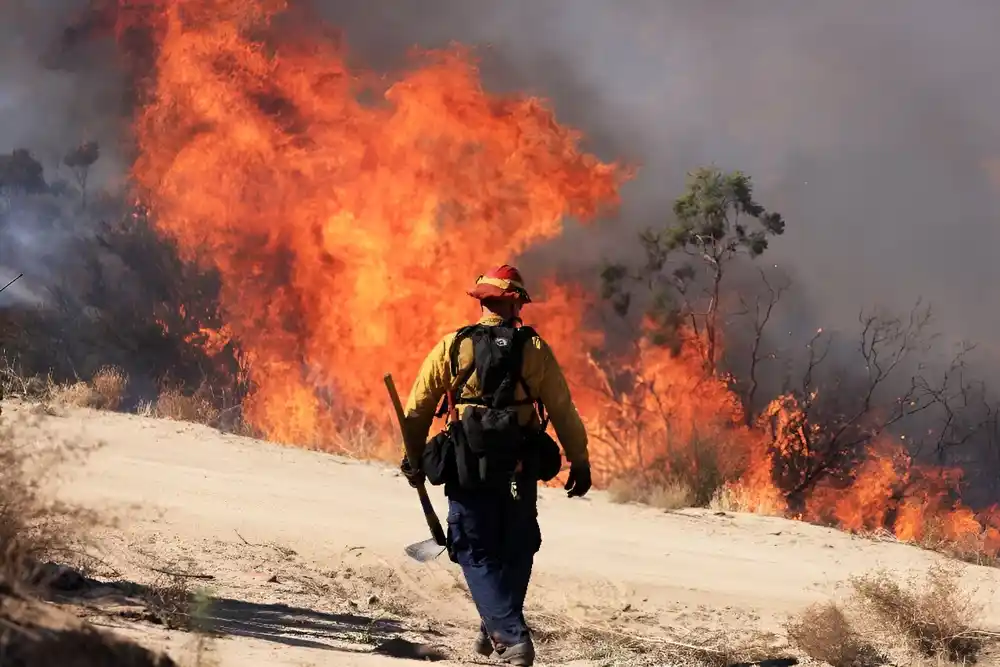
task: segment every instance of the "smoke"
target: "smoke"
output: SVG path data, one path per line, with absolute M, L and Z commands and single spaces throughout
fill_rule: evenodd
M 984 0 L 948 4 L 927 0 L 848 0 L 832 3 L 773 0 L 766 3 L 666 0 L 514 0 L 503 2 L 367 0 L 363 2 L 322 2 L 325 15 L 344 29 L 345 40 L 359 62 L 386 69 L 399 64 L 408 48 L 444 46 L 453 41 L 478 45 L 487 86 L 502 90 L 523 90 L 549 98 L 563 121 L 581 128 L 602 158 L 635 161 L 642 170 L 626 188 L 621 216 L 596 230 L 571 228 L 565 237 L 533 255 L 532 265 L 555 262 L 569 269 L 636 252 L 629 232 L 665 220 L 687 169 L 704 164 L 744 170 L 754 178 L 761 202 L 785 215 L 789 231 L 774 243 L 767 260 L 791 272 L 800 300 L 788 325 L 809 333 L 817 328 L 856 328 L 859 308 L 879 304 L 906 312 L 919 295 L 930 301 L 949 338 L 995 343 L 1000 309 L 990 307 L 1000 265 L 991 259 L 1000 237 L 1000 181 L 996 159 L 1000 152 L 1000 69 L 1000 47 L 992 33 L 1000 18 L 1000 4 Z
M 74 53 L 74 61 L 52 68 L 51 51 L 69 20 L 87 7 L 87 0 L 9 0 L 0 7 L 0 155 L 25 147 L 45 170 L 44 179 L 56 187 L 52 193 L 33 195 L 4 192 L 0 217 L 0 282 L 24 272 L 24 278 L 0 296 L 0 305 L 49 305 L 53 288 L 65 286 L 83 258 L 79 256 L 80 241 L 89 235 L 100 216 L 82 212 L 70 190 L 77 186 L 72 170 L 62 162 L 68 151 L 86 141 L 98 141 L 102 155 L 88 174 L 88 190 L 117 190 L 122 186 L 127 164 L 121 147 L 124 139 L 121 104 L 123 80 L 113 61 L 111 45 L 95 43 Z
M 91 184 L 99 187 L 119 183 L 125 166 L 119 152 L 124 135 L 122 131 L 122 77 L 112 57 L 112 45 L 96 43 L 74 51 L 72 62 L 61 62 L 59 68 L 51 67 L 51 53 L 66 25 L 89 5 L 87 0 L 46 0 L 35 2 L 8 0 L 0 10 L 0 154 L 16 148 L 29 148 L 46 169 L 48 179 L 72 179 L 69 170 L 61 162 L 69 149 L 85 141 L 94 140 L 101 144 L 102 157 L 91 172 Z
M 760 201 L 784 214 L 790 226 L 767 258 L 792 274 L 801 298 L 792 326 L 852 327 L 860 307 L 877 303 L 905 311 L 919 295 L 931 301 L 951 337 L 994 344 L 1000 309 L 987 307 L 1000 266 L 990 259 L 1000 235 L 995 221 L 1000 208 L 1000 121 L 995 112 L 1000 97 L 999 46 L 990 31 L 1000 18 L 1000 5 L 984 0 L 949 5 L 927 0 L 743 3 L 709 0 L 694 4 L 676 0 L 512 0 L 502 3 L 429 0 L 424 2 L 316 0 L 322 16 L 341 29 L 354 60 L 370 69 L 389 71 L 404 64 L 411 47 L 441 47 L 457 41 L 475 46 L 488 88 L 529 92 L 550 99 L 560 119 L 585 131 L 589 148 L 606 159 L 622 159 L 641 166 L 637 178 L 625 188 L 621 214 L 596 229 L 571 226 L 564 237 L 526 259 L 532 266 L 557 263 L 565 270 L 588 269 L 602 259 L 633 256 L 630 232 L 664 220 L 689 168 L 703 164 L 742 169 L 754 176 Z M 60 161 L 68 147 L 92 138 L 102 143 L 102 157 L 90 176 L 95 187 L 118 186 L 123 172 L 122 77 L 103 43 L 75 50 L 71 70 L 47 68 L 43 59 L 71 18 L 89 5 L 85 0 L 4 3 L 0 25 L 0 153 L 21 145 L 30 147 L 52 178 L 70 178 Z

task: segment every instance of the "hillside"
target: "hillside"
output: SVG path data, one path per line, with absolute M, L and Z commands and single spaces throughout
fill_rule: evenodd
M 99 578 L 152 583 L 165 572 L 201 574 L 190 585 L 207 587 L 216 601 L 208 615 L 218 636 L 209 640 L 211 659 L 220 665 L 400 665 L 399 656 L 437 646 L 452 660 L 468 660 L 465 649 L 478 622 L 457 568 L 443 556 L 429 566 L 408 562 L 402 547 L 426 536 L 415 494 L 391 468 L 223 434 L 203 426 L 115 413 L 68 409 L 42 418 L 41 428 L 62 438 L 105 443 L 82 466 L 69 470 L 54 490 L 60 498 L 81 504 L 118 523 L 98 528 L 97 545 L 103 562 L 94 573 Z M 529 595 L 529 621 L 549 639 L 540 649 L 541 663 L 597 664 L 579 638 L 583 628 L 601 627 L 618 636 L 693 638 L 726 630 L 735 636 L 751 627 L 781 634 L 784 619 L 812 603 L 839 595 L 848 577 L 882 567 L 901 573 L 923 571 L 940 556 L 901 544 L 869 541 L 829 529 L 777 518 L 693 510 L 666 513 L 651 508 L 611 504 L 601 491 L 573 501 L 557 490 L 542 490 L 539 510 L 544 542 Z M 135 614 L 93 614 L 94 621 L 187 661 L 196 643 L 192 635 L 134 619 Z M 1000 627 L 1000 570 L 967 565 L 963 580 L 988 609 L 990 627 Z M 443 520 L 446 504 L 439 489 L 431 492 Z M 28 412 L 25 407 L 7 403 L 4 415 Z

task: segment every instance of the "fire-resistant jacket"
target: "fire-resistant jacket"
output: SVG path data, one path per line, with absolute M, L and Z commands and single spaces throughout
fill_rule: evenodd
M 588 461 L 588 440 L 586 431 L 571 397 L 565 377 L 550 348 L 537 334 L 524 345 L 522 375 L 533 400 L 541 400 L 570 463 L 584 463 Z M 420 368 L 405 407 L 404 438 L 418 454 L 426 442 L 437 406 L 454 381 L 451 370 L 449 351 L 457 333 L 448 333 L 432 348 Z M 474 359 L 473 340 L 465 337 L 460 344 L 458 357 L 460 370 L 469 367 Z M 532 404 L 518 406 L 519 420 L 522 425 L 538 423 L 538 416 Z M 466 383 L 458 400 L 479 396 L 478 379 L 474 372 Z M 501 317 L 489 314 L 481 318 L 479 324 L 494 326 L 502 324 Z M 518 401 L 526 398 L 524 388 L 518 385 L 515 396 Z

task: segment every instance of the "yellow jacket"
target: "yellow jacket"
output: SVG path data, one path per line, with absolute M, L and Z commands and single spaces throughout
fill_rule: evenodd
M 549 346 L 539 336 L 535 336 L 524 346 L 522 376 L 531 394 L 531 398 L 542 401 L 568 460 L 572 463 L 584 463 L 588 461 L 588 440 L 586 431 L 574 404 L 564 375 Z M 437 406 L 454 381 L 451 371 L 449 352 L 456 333 L 448 333 L 432 348 L 421 366 L 404 409 L 405 419 L 403 427 L 405 440 L 419 453 L 425 445 Z M 465 338 L 459 346 L 459 369 L 466 369 L 473 361 L 473 340 Z M 533 404 L 518 407 L 520 424 L 538 423 L 538 416 Z M 477 375 L 473 372 L 461 392 L 461 398 L 473 398 L 479 395 Z M 486 314 L 478 322 L 490 326 L 499 325 L 503 320 L 498 316 Z M 523 387 L 517 386 L 516 400 L 526 399 Z

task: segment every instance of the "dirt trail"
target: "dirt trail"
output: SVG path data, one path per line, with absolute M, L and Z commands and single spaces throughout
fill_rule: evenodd
M 424 567 L 407 561 L 401 547 L 426 536 L 415 495 L 393 469 L 227 435 L 202 426 L 116 414 L 76 410 L 44 420 L 44 428 L 61 436 L 103 441 L 106 445 L 59 486 L 58 495 L 119 519 L 118 527 L 102 529 L 101 545 L 107 565 L 124 579 L 150 581 L 150 566 L 212 575 L 203 582 L 221 602 L 211 611 L 222 637 L 212 642 L 212 656 L 220 665 L 399 665 L 402 659 L 370 652 L 373 645 L 403 656 L 412 642 L 440 646 L 460 660 L 477 621 L 458 569 L 444 557 Z M 542 490 L 540 505 L 543 544 L 528 600 L 538 628 L 548 620 L 612 621 L 641 634 L 676 633 L 682 628 L 756 627 L 779 632 L 784 617 L 812 602 L 834 596 L 849 576 L 883 566 L 900 572 L 923 570 L 938 556 L 898 544 L 872 542 L 827 529 L 781 519 L 695 510 L 667 513 L 648 508 L 611 504 L 601 492 L 572 501 L 559 491 Z M 192 649 L 192 636 L 125 621 L 111 625 L 151 646 L 166 648 L 183 661 Z M 1000 570 L 968 566 L 964 576 L 993 614 L 990 624 L 1000 627 Z M 430 493 L 443 519 L 446 506 L 439 489 Z

